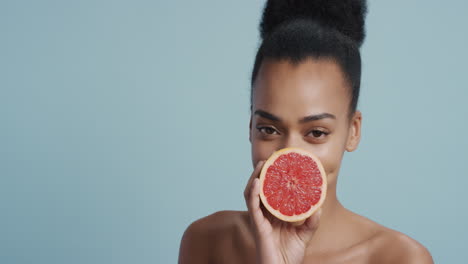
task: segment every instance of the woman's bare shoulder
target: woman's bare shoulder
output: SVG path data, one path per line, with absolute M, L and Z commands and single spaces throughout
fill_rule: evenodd
M 215 252 L 213 248 L 223 242 L 226 238 L 230 238 L 235 233 L 247 228 L 248 222 L 248 214 L 244 211 L 219 211 L 199 219 L 190 224 L 183 234 L 179 254 L 179 263 L 188 263 L 188 257 L 190 257 L 190 263 L 206 263 L 214 257 L 211 253 Z
M 370 240 L 371 248 L 373 248 L 371 256 L 372 262 L 381 263 L 411 263 L 432 264 L 433 262 L 432 257 L 427 248 L 417 241 L 405 234 L 383 226 L 379 224 L 375 223 L 374 227 L 375 233 Z
M 369 260 L 370 263 L 416 263 L 429 264 L 434 263 L 429 252 L 421 243 L 402 233 L 382 225 L 370 219 L 363 216 L 347 210 L 347 218 L 350 224 L 348 228 L 353 230 L 354 234 L 360 234 L 360 238 L 358 243 L 356 248 L 361 248 Z
M 241 225 L 247 224 L 248 216 L 246 211 L 219 211 L 199 219 L 190 224 L 186 231 L 186 232 L 194 232 L 203 236 L 212 236 L 217 235 L 221 232 L 229 231 L 233 228 L 237 228 Z
M 372 255 L 373 260 L 379 263 L 411 263 L 432 264 L 433 262 L 431 255 L 427 249 L 422 244 L 408 236 L 392 229 L 385 228 L 375 236 L 373 240 L 374 248 L 375 249 Z

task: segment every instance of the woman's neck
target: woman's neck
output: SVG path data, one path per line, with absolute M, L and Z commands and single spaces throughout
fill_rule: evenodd
M 336 194 L 336 186 L 329 186 L 327 192 L 327 196 L 322 207 L 322 213 L 320 219 L 319 227 L 314 235 L 314 236 L 308 247 L 308 252 L 326 252 L 333 249 L 338 249 L 342 245 L 346 244 L 350 238 L 347 238 L 345 233 L 343 231 L 349 222 L 351 212 L 346 209 L 339 201 Z

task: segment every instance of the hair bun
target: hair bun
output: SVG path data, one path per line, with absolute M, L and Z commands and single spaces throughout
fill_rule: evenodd
M 273 31 L 278 25 L 290 20 L 299 19 L 310 19 L 323 26 L 332 28 L 347 36 L 356 42 L 360 47 L 365 37 L 364 21 L 367 10 L 366 0 L 267 0 L 263 13 L 260 25 L 260 34 L 263 39 Z

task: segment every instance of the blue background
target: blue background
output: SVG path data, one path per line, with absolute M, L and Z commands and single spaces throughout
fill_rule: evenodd
M 70 1 L 47 1 L 1 0 L 0 8 L 0 263 L 176 263 L 181 234 L 192 221 L 218 210 L 244 210 L 243 189 L 251 172 L 250 147 L 248 140 L 249 102 L 249 76 L 258 42 L 257 27 L 264 1 L 116 1 L 104 0 Z M 468 257 L 468 192 L 467 157 L 468 141 L 468 88 L 466 84 L 468 54 L 467 1 L 383 1 L 371 0 L 367 20 L 367 38 L 362 48 L 363 62 L 362 96 L 359 107 L 363 113 L 363 136 L 360 147 L 356 152 L 346 154 L 339 179 L 339 196 L 345 206 L 380 223 L 408 234 L 428 247 L 437 263 L 464 263 Z

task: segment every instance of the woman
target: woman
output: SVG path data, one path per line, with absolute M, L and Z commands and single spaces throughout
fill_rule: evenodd
M 360 47 L 364 38 L 364 18 L 366 11 L 366 1 L 354 0 L 272 1 L 266 3 L 260 27 L 262 43 L 257 53 L 252 74 L 250 137 L 252 149 L 252 160 L 255 168 L 246 186 L 244 193 L 248 212 L 226 211 L 219 212 L 193 222 L 185 232 L 181 243 L 179 263 L 399 263 L 433 263 L 431 256 L 423 245 L 403 234 L 380 225 L 343 207 L 336 195 L 337 178 L 344 152 L 357 149 L 360 140 L 362 113 L 357 110 L 361 73 Z M 321 210 L 298 227 L 273 218 L 261 205 L 259 198 L 259 173 L 264 162 L 274 151 L 287 147 L 300 147 L 316 154 L 324 165 L 328 182 L 327 196 Z

